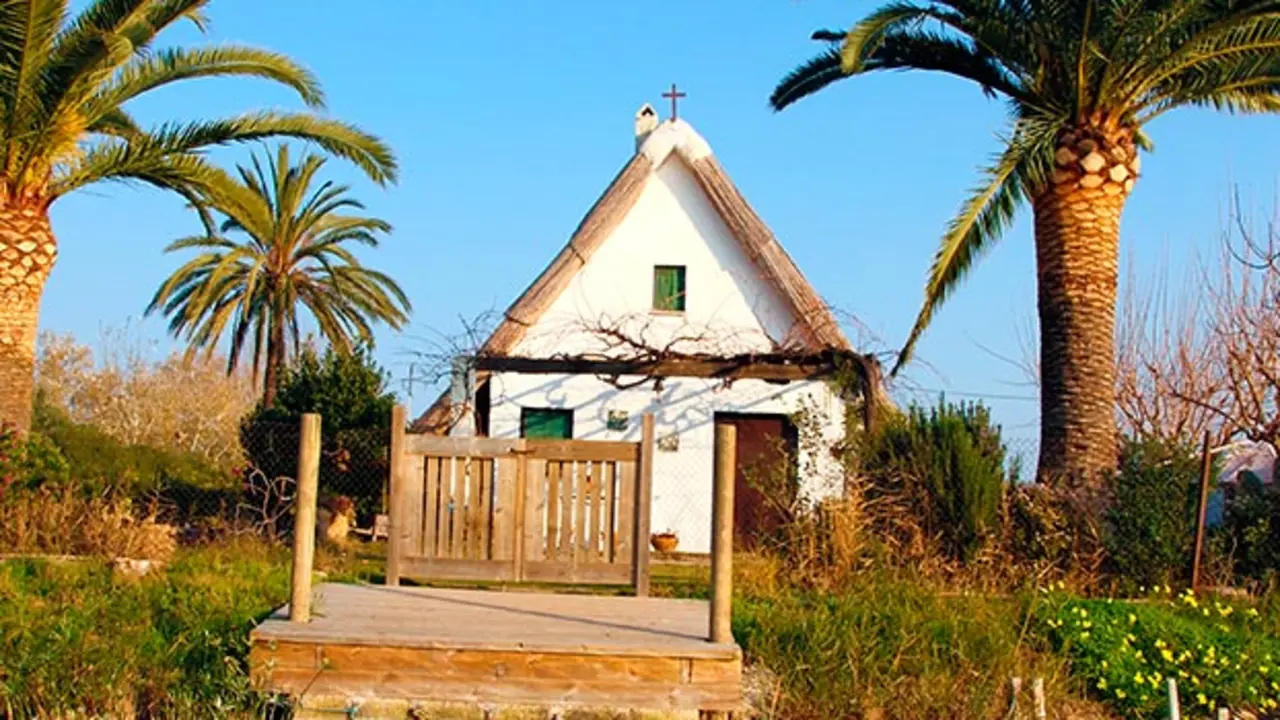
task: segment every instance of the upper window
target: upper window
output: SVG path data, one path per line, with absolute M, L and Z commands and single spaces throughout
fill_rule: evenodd
M 657 311 L 676 312 L 684 312 L 686 308 L 686 266 L 673 266 L 661 265 L 654 267 L 654 274 L 653 309 Z

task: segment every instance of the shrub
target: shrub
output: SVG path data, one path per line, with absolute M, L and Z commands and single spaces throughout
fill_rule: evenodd
M 68 464 L 55 445 L 41 434 L 33 432 L 24 437 L 11 428 L 0 426 L 0 503 L 4 500 L 7 493 L 28 490 L 47 485 L 61 485 L 68 477 Z
M 940 400 L 938 405 L 928 411 L 913 406 L 906 415 L 888 419 L 875 437 L 871 438 L 860 459 L 860 471 L 869 482 L 868 492 L 872 500 L 885 496 L 905 501 L 909 515 L 923 523 L 926 537 L 940 537 L 949 556 L 963 559 L 970 557 L 997 526 L 1004 481 L 1004 448 L 998 426 L 992 424 L 987 409 L 980 404 L 953 405 Z
M 1106 528 L 1104 539 L 1110 569 L 1121 583 L 1129 586 L 1173 583 L 1184 574 L 1189 566 L 1194 535 L 1200 461 L 1195 452 L 1186 448 L 1151 441 L 1129 444 L 1123 449 L 1120 467 L 1110 483 L 1111 501 L 1105 514 Z
M 1280 523 L 1273 522 L 1273 518 L 1280 517 L 1280 490 L 1274 482 L 1265 484 L 1250 473 L 1236 482 L 1223 486 L 1224 504 L 1223 522 L 1209 535 L 1214 554 L 1222 558 L 1237 579 L 1247 579 L 1263 584 L 1271 582 L 1280 566 Z
M 238 482 L 227 468 L 208 462 L 203 456 L 192 453 L 143 445 L 127 445 L 92 425 L 74 422 L 65 412 L 37 399 L 33 429 L 48 439 L 66 460 L 67 472 L 77 486 L 90 493 L 121 492 L 131 497 L 137 497 L 147 493 L 160 493 L 179 501 L 195 503 L 204 495 L 221 496 L 238 488 Z

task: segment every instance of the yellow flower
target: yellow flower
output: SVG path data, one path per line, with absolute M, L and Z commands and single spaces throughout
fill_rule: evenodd
M 1197 702 L 1201 705 L 1208 705 L 1208 700 L 1204 693 L 1197 693 L 1196 698 Z
M 1161 651 L 1162 658 L 1167 662 L 1174 662 L 1174 656 L 1171 650 L 1165 649 Z
M 1125 690 L 1117 688 L 1115 691 L 1115 694 L 1118 699 L 1124 699 L 1126 696 Z
M 1136 617 L 1133 613 L 1129 613 L 1128 616 L 1128 620 L 1130 624 L 1132 624 L 1136 623 Z
M 1134 676 L 1134 683 L 1139 685 L 1143 683 L 1144 678 L 1141 672 L 1136 672 Z
M 1101 663 L 1101 668 L 1105 670 L 1109 668 L 1109 664 L 1106 660 L 1102 660 Z
M 1257 618 L 1259 615 L 1258 611 L 1254 608 L 1251 607 L 1246 610 L 1246 615 Z
M 1105 678 L 1100 678 L 1097 682 L 1096 687 L 1101 690 L 1105 690 L 1107 687 L 1107 683 Z
M 1080 637 L 1081 640 L 1087 640 L 1090 636 L 1090 632 L 1086 631 L 1081 633 L 1079 637 Z

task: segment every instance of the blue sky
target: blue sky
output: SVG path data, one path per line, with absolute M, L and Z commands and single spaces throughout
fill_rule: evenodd
M 324 83 L 331 113 L 382 136 L 397 150 L 402 170 L 399 184 L 382 191 L 336 160 L 329 176 L 352 185 L 371 211 L 393 223 L 396 232 L 366 261 L 395 275 L 410 295 L 416 311 L 407 334 L 381 333 L 377 355 L 400 380 L 419 335 L 458 329 L 458 318 L 505 307 L 547 263 L 632 150 L 631 115 L 646 100 L 665 110 L 659 95 L 673 80 L 689 93 L 680 113 L 705 136 L 737 183 L 827 301 L 854 315 L 889 349 L 901 344 L 918 308 L 925 273 L 941 230 L 977 176 L 975 170 L 997 148 L 1004 108 L 963 82 L 939 76 L 893 74 L 849 80 L 778 115 L 767 109 L 766 98 L 780 76 L 818 48 L 806 38 L 817 27 L 842 27 L 870 5 L 822 0 L 655 0 L 641 5 L 587 0 L 536 2 L 382 0 L 363 4 L 359 12 L 312 0 L 215 0 L 208 38 L 186 29 L 171 33 L 170 42 L 239 42 L 286 52 L 314 70 Z M 1276 195 L 1280 120 L 1189 111 L 1160 118 L 1150 129 L 1156 142 L 1123 220 L 1122 267 L 1148 267 L 1167 255 L 1176 271 L 1187 253 L 1212 249 L 1232 185 L 1260 209 L 1271 208 Z M 149 189 L 107 184 L 59 201 L 52 214 L 62 253 L 46 291 L 40 325 L 93 341 L 101 330 L 130 322 L 162 352 L 171 347 L 159 317 L 138 323 L 153 290 L 180 260 L 160 253 L 167 241 L 199 229 L 180 201 Z M 997 357 L 1020 357 L 1018 333 L 1033 327 L 1035 300 L 1030 220 L 1026 214 L 939 315 L 919 348 L 922 365 L 909 373 L 912 386 L 986 398 L 1013 438 L 1035 437 L 1036 403 L 1020 372 Z M 247 81 L 203 81 L 161 90 L 135 106 L 143 122 L 301 105 L 277 87 Z M 248 158 L 248 147 L 217 152 L 228 164 Z M 420 388 L 412 404 L 420 409 L 432 399 Z

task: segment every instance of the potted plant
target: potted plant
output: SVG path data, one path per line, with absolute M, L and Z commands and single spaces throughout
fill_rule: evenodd
M 654 533 L 651 536 L 651 544 L 654 550 L 660 553 L 667 554 L 673 553 L 676 549 L 678 545 L 678 535 L 672 530 L 668 529 L 662 532 Z

